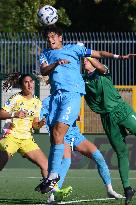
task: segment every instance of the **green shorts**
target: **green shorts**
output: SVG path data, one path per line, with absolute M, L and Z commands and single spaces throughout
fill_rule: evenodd
M 108 137 L 110 138 L 114 137 L 115 139 L 117 135 L 119 136 L 121 135 L 123 139 L 127 134 L 126 128 L 123 125 L 122 127 L 122 122 L 127 119 L 129 115 L 133 112 L 132 108 L 125 102 L 121 102 L 123 103 L 119 103 L 119 105 L 114 108 L 112 112 L 102 115 L 101 114 L 101 119 L 103 127 Z

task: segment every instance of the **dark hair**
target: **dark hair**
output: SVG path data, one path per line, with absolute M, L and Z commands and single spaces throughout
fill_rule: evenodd
M 17 85 L 22 86 L 23 79 L 27 76 L 32 77 L 30 78 L 34 79 L 32 75 L 30 74 L 20 74 L 19 72 L 15 72 L 15 73 L 8 74 L 6 78 L 6 80 L 3 84 L 3 90 L 7 91 L 6 92 L 13 87 L 17 86 L 19 86 Z
M 21 87 L 22 85 L 23 79 L 28 76 L 32 78 L 34 80 L 32 75 L 30 74 L 21 74 L 19 77 L 18 83 Z
M 46 38 L 48 34 L 52 32 L 58 34 L 60 36 L 61 36 L 63 32 L 61 28 L 54 25 L 50 26 L 49 25 L 48 29 L 45 30 L 44 35 Z

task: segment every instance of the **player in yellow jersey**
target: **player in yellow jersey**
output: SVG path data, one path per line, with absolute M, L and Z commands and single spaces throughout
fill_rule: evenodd
M 2 170 L 8 161 L 16 152 L 20 153 L 24 157 L 25 157 L 40 167 L 42 176 L 45 178 L 47 175 L 48 161 L 46 157 L 34 140 L 32 134 L 32 129 L 40 129 L 45 123 L 45 118 L 39 121 L 39 117 L 41 108 L 41 101 L 37 97 L 33 96 L 34 88 L 34 81 L 31 75 L 27 74 L 23 75 L 16 74 L 9 76 L 7 80 L 4 84 L 4 87 L 7 91 L 10 86 L 19 84 L 21 88 L 21 92 L 17 93 L 9 98 L 5 104 L 0 110 L 0 120 L 6 120 L 6 122 L 3 130 L 4 132 L 0 140 L 0 170 Z

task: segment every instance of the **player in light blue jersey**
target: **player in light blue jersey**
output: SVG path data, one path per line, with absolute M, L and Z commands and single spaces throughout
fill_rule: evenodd
M 55 191 L 55 193 L 52 193 L 48 200 L 48 202 L 52 202 L 56 199 L 62 199 L 64 194 L 66 197 L 65 188 L 61 190 L 65 177 L 69 169 L 71 162 L 71 146 L 73 151 L 74 150 L 75 150 L 89 158 L 93 160 L 97 165 L 98 172 L 100 175 L 106 187 L 107 191 L 109 197 L 112 197 L 118 199 L 123 197 L 123 196 L 115 192 L 112 187 L 110 173 L 107 165 L 101 153 L 94 144 L 90 142 L 81 134 L 79 129 L 75 122 L 69 129 L 67 133 L 64 138 L 65 149 L 63 159 L 59 170 L 60 180 L 58 183 L 58 187 Z M 46 119 L 46 127 L 48 130 L 49 106 L 50 97 L 46 98 L 42 101 L 41 118 L 45 117 Z M 49 163 L 48 161 L 49 166 L 48 170 L 50 170 L 50 160 L 51 155 L 49 155 Z
M 83 43 L 70 44 L 63 46 L 62 43 L 62 31 L 58 28 L 53 26 L 48 28 L 47 35 L 48 44 L 50 48 L 43 51 L 40 56 L 40 62 L 41 74 L 44 76 L 49 75 L 49 82 L 51 86 L 51 98 L 49 106 L 49 126 L 51 137 L 52 154 L 51 167 L 49 175 L 46 181 L 40 185 L 41 193 L 46 193 L 52 190 L 57 181 L 59 181 L 59 168 L 61 164 L 64 151 L 64 137 L 68 130 L 73 124 L 77 118 L 80 110 L 80 106 L 81 96 L 85 94 L 85 86 L 84 82 L 80 73 L 80 58 L 90 54 L 93 57 L 103 57 L 120 58 L 120 56 L 104 51 L 93 51 L 90 49 L 86 49 Z

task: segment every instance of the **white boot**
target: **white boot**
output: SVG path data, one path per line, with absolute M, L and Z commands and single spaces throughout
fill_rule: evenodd
M 113 190 L 108 190 L 107 194 L 109 198 L 121 199 L 126 198 L 124 197 L 120 194 L 116 192 Z
M 47 200 L 48 205 L 49 204 L 53 204 L 55 202 L 54 195 L 52 192 L 51 194 Z

